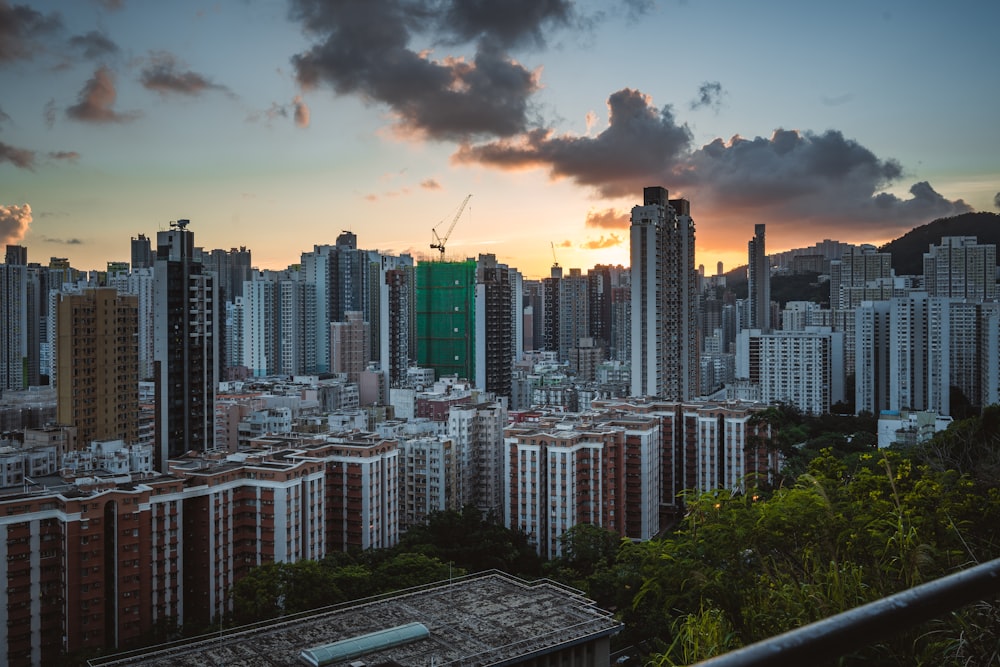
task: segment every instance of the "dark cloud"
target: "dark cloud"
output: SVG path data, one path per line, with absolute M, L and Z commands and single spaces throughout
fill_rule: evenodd
M 264 122 L 268 124 L 279 117 L 288 118 L 288 110 L 286 106 L 273 101 L 271 105 L 267 110 L 254 110 L 249 113 L 246 118 L 247 122 Z
M 10 116 L 3 111 L 1 107 L 0 109 L 0 123 L 10 121 Z
M 438 190 L 442 189 L 442 185 L 434 178 L 429 178 L 424 180 L 420 183 L 420 187 L 427 190 Z
M 74 237 L 66 239 L 54 237 L 48 237 L 46 236 L 41 238 L 42 241 L 50 243 L 70 245 L 82 245 L 84 242 L 78 238 Z
M 623 0 L 628 16 L 632 20 L 636 20 L 650 13 L 655 6 L 655 0 Z
M 122 9 L 124 6 L 124 0 L 94 0 L 96 4 L 105 9 L 109 11 L 116 11 Z
M 994 197 L 993 202 L 995 207 L 999 209 L 1000 209 L 1000 192 L 999 192 L 994 195 Z
M 836 226 L 842 235 L 860 235 L 903 231 L 938 217 L 955 215 L 972 209 L 962 200 L 949 201 L 940 195 L 927 183 L 917 183 L 910 188 L 910 198 L 904 199 L 884 191 L 905 176 L 902 167 L 894 159 L 880 159 L 870 150 L 833 129 L 820 134 L 779 129 L 769 138 L 746 139 L 736 136 L 728 142 L 718 139 L 689 155 L 684 169 L 676 171 L 673 184 L 704 209 L 723 212 L 733 220 L 763 220 L 780 235 L 807 231 L 809 227 Z
M 292 103 L 294 111 L 294 117 L 295 125 L 300 128 L 308 128 L 310 123 L 310 110 L 304 101 L 301 96 L 295 96 Z
M 21 59 L 30 59 L 35 53 L 44 49 L 43 38 L 61 28 L 62 23 L 57 13 L 45 15 L 26 5 L 11 5 L 5 0 L 0 0 L 0 64 Z
M 86 82 L 78 97 L 78 103 L 66 109 L 66 113 L 69 118 L 83 122 L 102 123 L 118 123 L 129 122 L 139 117 L 139 112 L 117 112 L 112 108 L 116 99 L 117 94 L 114 83 L 114 75 L 108 68 L 102 66 L 96 70 L 93 77 Z
M 484 39 L 504 47 L 523 45 L 545 46 L 546 36 L 553 28 L 569 26 L 574 16 L 573 3 L 566 0 L 506 0 L 500 3 L 493 0 L 451 0 L 445 3 L 439 27 L 442 32 L 452 34 L 458 41 L 469 42 Z
M 598 249 L 602 249 L 616 246 L 621 244 L 624 239 L 616 234 L 612 233 L 606 237 L 603 235 L 598 239 L 584 242 L 581 247 L 585 249 L 589 249 L 593 250 Z
M 631 223 L 631 218 L 629 213 L 622 213 L 612 208 L 608 208 L 600 211 L 588 211 L 585 223 L 587 227 L 592 227 L 608 229 L 626 229 L 630 227 Z
M 85 34 L 75 36 L 70 39 L 70 46 L 79 51 L 86 59 L 96 60 L 117 54 L 120 48 L 110 39 L 98 31 L 91 31 Z
M 611 198 L 636 192 L 636 183 L 663 182 L 688 152 L 692 136 L 686 125 L 678 125 L 669 106 L 656 110 L 649 98 L 638 91 L 624 88 L 609 97 L 609 127 L 595 137 L 556 135 L 546 130 L 532 131 L 514 140 L 506 140 L 476 146 L 464 144 L 452 158 L 459 163 L 476 163 L 507 169 L 546 167 L 554 178 L 567 177 L 582 185 L 594 187 L 601 195 Z
M 49 152 L 47 157 L 57 160 L 64 160 L 75 163 L 80 157 L 79 153 L 75 151 L 56 151 L 54 152 Z
M 494 30 L 489 34 L 497 39 L 482 39 L 471 61 L 449 57 L 438 60 L 410 48 L 411 36 L 426 31 L 435 32 L 441 9 L 436 3 L 413 3 L 400 0 L 376 0 L 330 3 L 319 0 L 293 0 L 293 17 L 319 39 L 313 47 L 292 59 L 298 81 L 305 86 L 329 85 L 338 95 L 357 95 L 366 100 L 387 105 L 393 112 L 399 130 L 440 139 L 459 139 L 481 136 L 512 136 L 528 128 L 529 98 L 538 88 L 537 76 L 502 52 L 505 32 Z M 468 25 L 464 30 L 472 30 L 474 12 L 466 11 Z
M 0 245 L 19 244 L 25 236 L 32 221 L 32 214 L 30 205 L 26 203 L 22 206 L 14 205 L 0 205 Z
M 203 92 L 215 90 L 229 92 L 226 87 L 212 82 L 202 75 L 192 71 L 183 69 L 183 64 L 178 61 L 174 55 L 167 52 L 156 52 L 151 54 L 147 66 L 141 71 L 140 80 L 144 87 L 164 95 L 174 93 L 191 96 L 197 96 Z
M 723 90 L 719 81 L 713 82 L 704 82 L 699 88 L 697 98 L 690 103 L 691 110 L 696 110 L 700 108 L 706 107 L 718 112 L 721 107 L 721 99 L 723 95 Z
M 13 146 L 0 141 L 0 163 L 8 162 L 19 168 L 30 170 L 34 169 L 36 156 L 34 151 Z

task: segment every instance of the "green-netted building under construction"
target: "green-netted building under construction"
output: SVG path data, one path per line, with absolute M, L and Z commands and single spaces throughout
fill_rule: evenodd
M 475 378 L 475 332 L 476 262 L 470 259 L 456 262 L 438 261 L 420 262 L 416 267 L 416 359 L 419 366 L 433 368 L 437 379 L 446 375 L 457 375 L 461 378 L 471 379 Z

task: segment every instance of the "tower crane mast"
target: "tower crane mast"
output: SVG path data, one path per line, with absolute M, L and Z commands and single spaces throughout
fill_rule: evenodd
M 439 235 L 435 226 L 432 230 L 434 241 L 430 244 L 430 248 L 439 250 L 441 259 L 444 259 L 445 247 L 446 243 L 455 227 L 459 219 L 472 195 L 468 194 L 459 207 L 446 232 L 443 236 Z

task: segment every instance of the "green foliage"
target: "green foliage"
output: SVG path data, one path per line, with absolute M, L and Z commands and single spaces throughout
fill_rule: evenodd
M 495 568 L 530 578 L 540 573 L 540 561 L 523 533 L 507 529 L 470 506 L 460 512 L 442 512 L 432 515 L 425 525 L 411 528 L 397 546 L 389 549 L 330 553 L 321 561 L 299 561 L 295 563 L 266 563 L 254 569 L 234 586 L 230 594 L 234 602 L 234 622 L 241 624 L 267 619 L 350 600 L 361 599 L 464 575 L 468 572 Z
M 328 568 L 324 568 L 316 561 L 304 560 L 293 563 L 267 563 L 255 568 L 234 586 L 231 593 L 234 601 L 234 619 L 239 625 L 334 604 L 345 599 Z
M 863 451 L 840 457 L 829 448 L 817 452 L 794 481 L 774 490 L 752 489 L 741 495 L 722 491 L 685 496 L 687 513 L 677 530 L 664 539 L 620 548 L 616 566 L 636 576 L 639 587 L 630 606 L 620 609 L 629 641 L 651 639 L 659 644 L 652 665 L 688 664 L 852 608 L 1000 555 L 995 526 L 1000 525 L 1000 493 L 952 470 L 938 470 L 898 452 Z M 1000 655 L 996 605 L 986 601 L 841 658 L 841 664 L 986 665 Z M 974 425 L 981 437 L 990 433 L 992 419 Z M 782 428 L 780 413 L 768 416 L 776 428 Z
M 455 565 L 470 572 L 476 572 L 493 569 L 529 577 L 538 576 L 542 563 L 523 532 L 508 529 L 493 517 L 487 517 L 475 507 L 468 506 L 459 511 L 445 511 L 431 514 L 424 525 L 411 527 L 404 535 L 398 548 L 402 551 L 418 551 Z

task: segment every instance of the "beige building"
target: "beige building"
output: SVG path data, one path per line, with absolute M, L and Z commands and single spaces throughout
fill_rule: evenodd
M 138 297 L 119 294 L 114 288 L 89 288 L 80 292 L 59 294 L 56 303 L 57 418 L 59 423 L 77 427 L 77 446 L 86 447 L 94 440 L 122 440 L 129 444 L 136 443 L 138 436 Z

